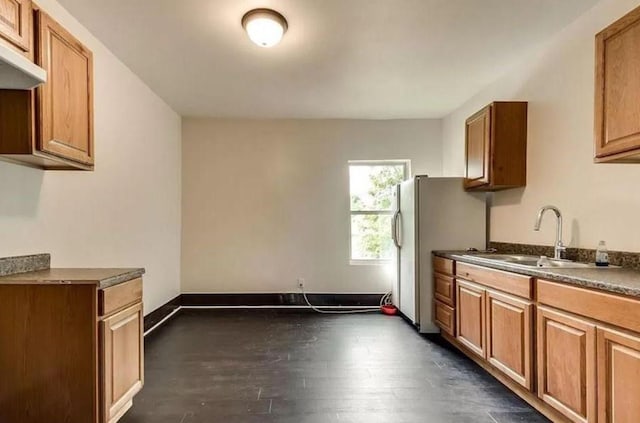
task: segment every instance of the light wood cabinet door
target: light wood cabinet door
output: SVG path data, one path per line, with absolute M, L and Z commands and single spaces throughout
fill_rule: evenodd
M 101 423 L 115 423 L 131 406 L 134 395 L 141 390 L 144 381 L 143 358 L 143 313 L 142 304 L 139 303 L 102 321 L 100 333 L 101 341 L 101 382 L 102 386 L 101 399 Z
M 20 52 L 26 53 L 31 50 L 30 46 L 32 29 L 31 20 L 32 5 L 31 0 L 0 0 L 0 38 L 4 40 Z
M 596 35 L 595 131 L 596 161 L 602 162 L 611 161 L 640 161 L 640 104 L 638 100 L 640 93 L 640 14 L 639 7 Z
M 456 319 L 456 336 L 457 340 L 471 351 L 480 356 L 486 359 L 485 324 L 485 290 L 480 286 L 460 280 L 456 280 L 457 294 Z
M 488 184 L 490 167 L 488 165 L 490 160 L 491 118 L 491 106 L 487 106 L 469 118 L 466 122 L 466 171 L 464 184 L 466 188 L 473 188 Z
M 36 89 L 37 109 L 37 119 L 39 123 L 39 149 L 46 153 L 90 165 L 94 164 L 93 131 L 93 57 L 91 52 L 59 24 L 43 12 L 38 10 L 36 17 L 38 31 L 37 38 L 37 63 L 48 72 L 48 81 Z
M 533 314 L 534 308 L 532 303 L 518 298 L 487 290 L 486 297 L 486 318 L 487 360 L 493 365 L 522 386 L 529 390 L 533 390 Z
M 576 423 L 596 423 L 596 328 L 594 324 L 578 317 L 542 306 L 537 307 L 537 361 L 538 395 L 540 399 Z
M 598 419 L 598 423 L 635 423 L 640 422 L 640 335 L 634 335 L 625 332 L 601 328 L 599 326 L 597 333 Z

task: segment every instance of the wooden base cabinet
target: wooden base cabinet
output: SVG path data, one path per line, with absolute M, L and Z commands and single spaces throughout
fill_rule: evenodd
M 528 390 L 533 390 L 533 318 L 534 308 L 533 303 L 511 296 L 488 290 L 486 294 L 486 317 L 487 361 Z
M 456 284 L 457 290 L 456 301 L 457 305 L 456 310 L 456 339 L 474 353 L 486 359 L 485 324 L 485 289 L 481 286 L 457 279 Z
M 138 278 L 104 289 L 84 280 L 86 274 L 79 274 L 81 281 L 62 284 L 13 283 L 7 284 L 0 283 L 0 423 L 115 423 L 131 406 L 133 397 L 143 386 L 143 326 L 142 279 Z
M 114 423 L 131 407 L 133 397 L 142 389 L 144 376 L 143 363 L 143 320 L 142 303 L 138 303 L 131 307 L 103 320 L 100 324 L 101 354 L 101 373 L 103 382 L 101 403 L 102 423 Z
M 540 399 L 575 423 L 596 423 L 596 347 L 595 340 L 596 328 L 594 324 L 581 318 L 545 307 L 539 306 L 537 312 L 537 341 L 538 395 Z
M 554 422 L 593 423 L 640 423 L 640 299 L 581 287 L 570 284 L 543 280 L 464 263 L 451 263 L 450 268 L 455 270 L 455 278 L 437 271 L 434 275 L 435 322 L 442 328 L 442 336 L 526 401 Z M 450 330 L 455 322 L 455 331 Z
M 640 335 L 632 334 L 621 331 L 598 327 L 597 332 L 597 359 L 598 389 L 598 423 L 635 423 L 640 422 Z

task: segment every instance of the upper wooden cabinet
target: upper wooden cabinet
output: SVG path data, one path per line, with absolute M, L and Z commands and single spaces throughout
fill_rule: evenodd
M 640 8 L 637 8 L 596 35 L 595 126 L 596 162 L 640 162 L 640 103 L 638 99 L 640 95 L 640 18 Z
M 27 55 L 31 50 L 32 24 L 32 5 L 31 0 L 0 0 L 0 38 L 9 45 L 15 49 Z
M 93 60 L 92 53 L 68 32 L 46 14 L 38 11 L 36 18 L 38 33 L 38 64 L 48 72 L 49 81 L 36 89 L 36 98 L 40 121 L 40 133 L 39 146 L 43 151 L 88 165 L 93 165 Z
M 494 102 L 479 111 L 466 120 L 466 166 L 464 186 L 466 190 L 487 191 L 494 191 L 525 186 L 526 178 L 527 102 Z
M 5 158 L 45 169 L 69 169 L 92 170 L 94 165 L 93 128 L 93 62 L 92 53 L 66 30 L 44 12 L 38 10 L 34 11 L 36 53 L 36 63 L 47 71 L 48 81 L 33 91 L 0 90 L 0 155 Z

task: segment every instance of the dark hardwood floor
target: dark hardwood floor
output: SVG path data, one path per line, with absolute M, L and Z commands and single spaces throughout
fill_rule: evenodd
M 277 422 L 306 423 L 359 422 L 363 423 L 442 422 L 504 423 L 511 422 L 535 423 L 548 421 L 471 361 L 434 338 L 424 338 L 400 318 L 375 314 L 361 315 L 322 315 L 306 312 L 251 310 L 183 310 L 179 315 L 146 338 L 146 378 L 144 390 L 134 399 L 134 406 L 120 422 L 125 423 L 198 423 Z

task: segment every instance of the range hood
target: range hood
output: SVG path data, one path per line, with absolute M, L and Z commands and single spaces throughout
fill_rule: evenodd
M 0 89 L 22 89 L 27 90 L 46 82 L 47 75 L 45 70 L 30 61 L 25 57 L 0 43 Z

